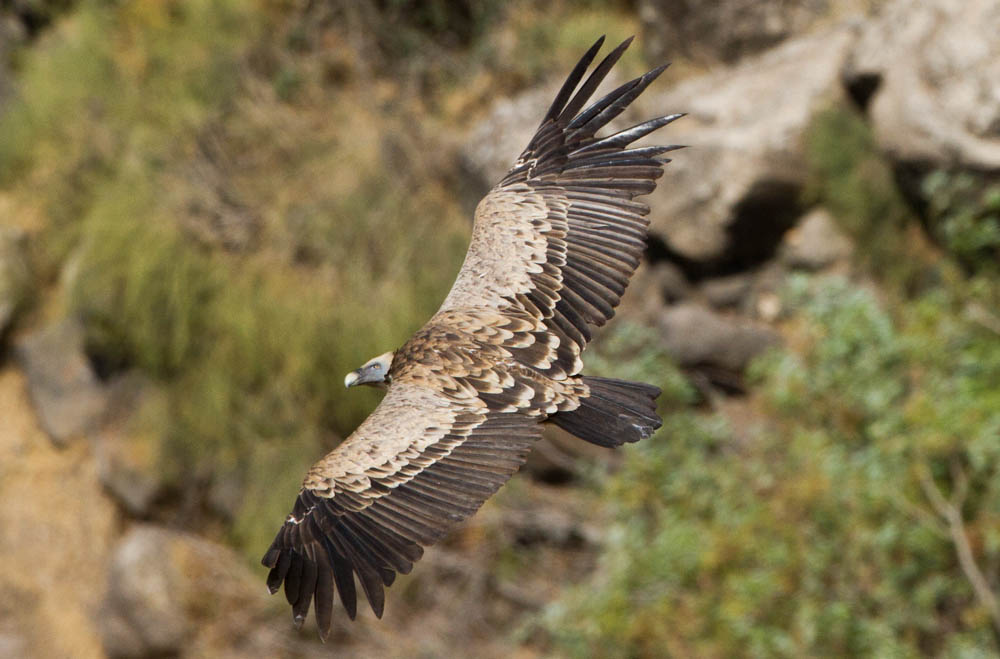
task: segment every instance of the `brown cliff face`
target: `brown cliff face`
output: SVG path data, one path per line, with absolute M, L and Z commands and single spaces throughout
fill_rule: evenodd
M 86 442 L 77 442 L 64 449 L 56 448 L 40 427 L 28 399 L 24 374 L 8 365 L 0 370 L 0 418 L 4 419 L 0 433 L 0 452 L 4 457 L 0 475 L 0 582 L 15 596 L 5 597 L 0 609 L 0 639 L 7 638 L 8 647 L 21 648 L 10 656 L 61 656 L 100 657 L 105 655 L 92 618 L 102 597 L 101 586 L 105 581 L 111 548 L 118 533 L 120 517 L 112 501 L 103 492 L 97 478 L 95 461 Z

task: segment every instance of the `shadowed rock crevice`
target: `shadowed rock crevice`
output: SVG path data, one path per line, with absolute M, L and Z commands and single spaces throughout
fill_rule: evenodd
M 689 281 L 695 283 L 705 279 L 729 275 L 754 269 L 773 258 L 785 233 L 793 226 L 804 210 L 801 200 L 801 186 L 794 183 L 771 180 L 761 180 L 752 185 L 741 200 L 733 207 L 733 215 L 726 228 L 727 247 L 718 257 L 704 260 L 690 258 L 670 246 L 668 242 L 656 234 L 650 234 L 647 258 L 653 263 L 668 261 L 679 267 Z
M 774 255 L 786 231 L 792 227 L 803 211 L 800 201 L 801 189 L 799 185 L 780 181 L 760 181 L 755 183 L 734 209 L 734 217 L 728 228 L 729 247 L 726 252 L 717 262 L 715 275 L 723 275 L 751 269 L 771 259 Z
M 845 75 L 843 83 L 849 97 L 858 109 L 863 112 L 867 112 L 872 98 L 875 94 L 882 83 L 882 77 L 879 73 L 871 72 L 859 72 L 852 75 Z

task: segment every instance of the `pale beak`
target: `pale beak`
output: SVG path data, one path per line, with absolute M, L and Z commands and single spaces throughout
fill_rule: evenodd
M 345 388 L 349 388 L 357 383 L 361 376 L 360 372 L 356 370 L 351 372 L 346 375 L 344 380 Z

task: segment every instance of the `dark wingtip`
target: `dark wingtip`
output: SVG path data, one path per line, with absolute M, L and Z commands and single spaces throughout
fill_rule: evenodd
M 299 630 L 301 629 L 303 625 L 305 620 L 305 616 L 303 615 L 293 614 L 293 624 L 296 629 Z
M 265 567 L 274 568 L 277 562 L 278 558 L 280 554 L 280 550 L 272 547 L 261 559 L 261 564 Z
M 602 35 L 587 51 L 570 73 L 544 117 L 543 124 L 547 121 L 554 120 L 560 115 L 564 106 L 570 99 L 576 87 L 605 41 L 605 35 Z
M 670 67 L 671 63 L 668 62 L 652 69 L 646 73 L 643 77 L 647 79 L 653 80 L 660 76 L 666 69 Z
M 635 35 L 631 35 L 619 44 L 614 50 L 622 52 L 630 47 L 631 44 L 634 40 L 636 38 Z

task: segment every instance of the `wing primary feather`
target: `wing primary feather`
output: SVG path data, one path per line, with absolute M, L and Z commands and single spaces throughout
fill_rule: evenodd
M 289 550 L 291 566 L 286 575 L 284 583 L 284 591 L 286 599 L 289 604 L 294 604 L 298 599 L 303 570 L 305 561 L 300 553 L 294 550 Z
M 605 137 L 579 148 L 571 153 L 570 157 L 606 148 L 621 148 L 686 115 L 683 113 L 676 113 L 647 121 L 609 136 Z
M 557 120 L 559 124 L 565 124 L 567 120 L 572 119 L 586 103 L 614 65 L 633 41 L 633 35 L 621 43 L 604 58 L 594 70 L 562 111 Z
M 569 251 L 574 258 L 566 267 L 575 267 L 580 260 L 574 257 L 580 256 L 582 249 L 590 249 L 599 253 L 606 258 L 595 257 L 596 265 L 615 271 L 623 278 L 631 275 L 632 262 L 637 264 L 645 245 L 638 245 L 627 240 L 616 240 L 614 235 L 607 231 L 604 236 L 581 232 L 573 237 Z M 621 270 L 620 263 L 628 261 L 629 266 L 626 271 Z M 607 265 L 602 261 L 612 261 Z
M 605 37 L 603 34 L 588 50 L 570 73 L 543 119 L 542 125 L 551 120 L 555 120 L 561 113 L 562 109 L 570 98 L 577 85 L 605 41 Z
M 403 540 L 375 522 L 362 516 L 357 516 L 345 522 L 356 537 L 363 538 L 372 543 L 380 543 L 379 547 L 386 551 L 383 557 L 386 563 L 395 570 L 403 574 L 407 574 L 411 571 L 413 563 L 422 556 L 423 551 L 420 545 Z
M 340 556 L 329 540 L 325 539 L 324 544 L 328 553 L 331 557 L 333 577 L 341 603 L 351 620 L 356 619 L 357 607 L 357 601 L 355 584 L 353 572 L 346 558 Z
M 353 527 L 348 527 L 345 531 L 346 540 L 365 548 L 370 554 L 379 556 L 386 565 L 382 567 L 390 567 L 402 573 L 408 572 L 412 564 L 405 556 L 369 533 L 365 533 Z
M 377 569 L 373 567 L 367 555 L 358 552 L 358 548 L 349 544 L 342 544 L 343 553 L 356 574 L 368 601 L 377 618 L 381 618 L 384 608 L 384 593 L 382 587 L 382 581 Z M 356 611 L 356 594 L 353 577 L 349 572 L 351 587 L 351 595 L 353 599 L 353 605 Z
M 287 550 L 281 552 L 279 557 L 276 559 L 276 563 L 269 573 L 267 580 L 267 586 L 269 591 L 272 595 L 277 592 L 288 573 L 289 568 L 291 564 L 291 552 Z
M 332 621 L 333 587 L 333 575 L 331 567 L 333 560 L 332 556 L 328 556 L 326 560 L 317 560 L 317 581 L 314 600 L 316 620 L 321 640 L 325 643 L 329 635 Z
M 360 583 L 376 618 L 381 619 L 384 611 L 384 590 L 382 580 L 379 572 L 361 557 L 359 557 L 355 565 Z
M 391 509 L 384 506 L 373 505 L 366 510 L 366 514 L 376 523 L 390 530 L 411 542 L 422 544 L 431 544 L 433 536 L 431 529 L 416 524 L 408 518 L 403 517 Z
M 460 504 L 456 506 L 454 501 L 451 505 L 443 504 L 427 496 L 416 497 L 415 493 L 399 488 L 394 494 L 394 502 L 400 507 L 409 512 L 419 512 L 423 514 L 432 513 L 436 516 L 451 521 L 461 521 L 465 507 Z
M 684 148 L 684 145 L 660 145 L 658 146 L 638 147 L 614 153 L 589 157 L 576 157 L 569 161 L 568 167 L 575 168 L 595 165 L 605 165 L 618 164 L 622 162 L 629 163 L 633 160 L 645 162 L 645 158 L 650 160 L 665 153 Z
M 282 552 L 278 546 L 277 538 L 265 554 L 261 561 L 262 565 L 269 568 L 274 568 Z
M 308 556 L 303 560 L 303 566 L 302 579 L 296 601 L 292 603 L 293 613 L 293 620 L 297 629 L 301 627 L 308 613 L 316 586 L 317 576 L 317 564 L 314 557 Z
M 592 114 L 589 108 L 581 117 L 585 120 L 578 122 L 574 121 L 568 128 L 573 131 L 572 137 L 587 138 L 591 137 L 599 130 L 621 114 L 670 64 L 660 66 L 633 80 L 626 83 L 595 104 L 600 109 Z

